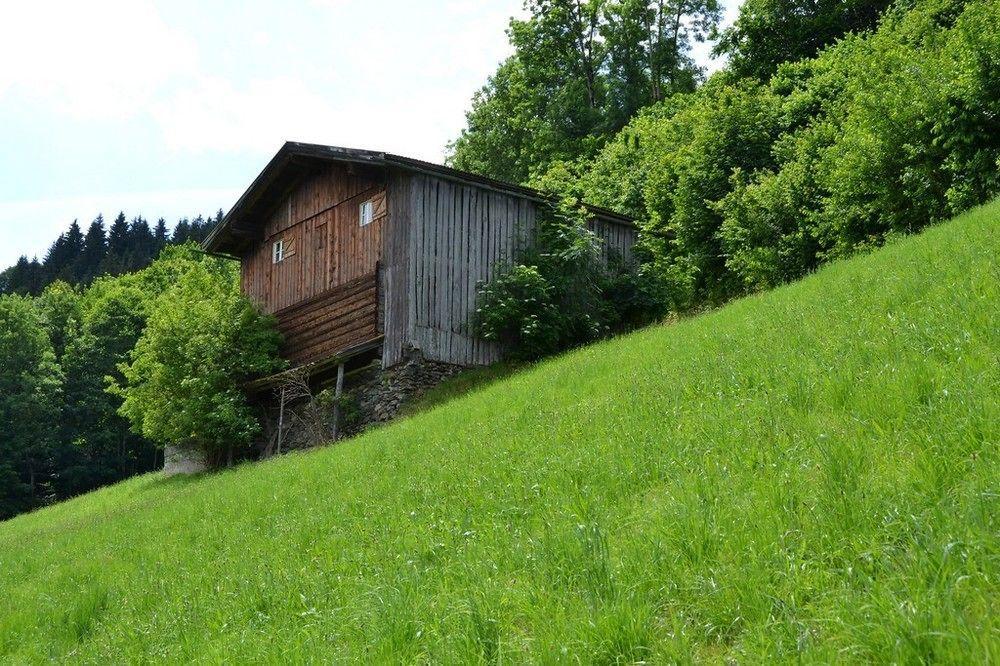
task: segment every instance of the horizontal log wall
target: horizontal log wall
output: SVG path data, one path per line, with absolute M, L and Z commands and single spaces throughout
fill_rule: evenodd
M 278 327 L 283 336 L 282 356 L 295 366 L 322 360 L 342 350 L 374 339 L 379 336 L 377 325 L 377 313 L 378 301 L 376 272 L 372 272 L 277 312 Z

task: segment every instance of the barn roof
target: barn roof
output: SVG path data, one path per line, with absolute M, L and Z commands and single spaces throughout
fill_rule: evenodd
M 231 248 L 241 237 L 254 236 L 259 232 L 258 221 L 281 200 L 301 177 L 315 169 L 317 165 L 326 162 L 365 165 L 377 168 L 394 168 L 409 172 L 429 174 L 441 178 L 537 201 L 554 201 L 553 197 L 533 189 L 493 179 L 448 167 L 389 153 L 298 142 L 286 142 L 265 167 L 224 218 L 211 232 L 202 245 L 207 251 L 218 252 Z M 587 205 L 588 209 L 598 218 L 611 222 L 634 226 L 632 219 L 606 209 Z

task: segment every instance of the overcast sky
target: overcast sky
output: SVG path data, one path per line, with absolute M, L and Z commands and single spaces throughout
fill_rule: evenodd
M 228 209 L 285 139 L 389 151 L 440 163 L 447 142 L 459 133 L 472 94 L 510 51 L 504 31 L 510 16 L 521 11 L 522 0 L 306 0 L 279 2 L 180 0 L 74 0 L 62 2 L 4 2 L 0 33 L 0 261 L 0 270 L 22 254 L 39 255 L 76 217 L 84 228 L 97 214 L 164 217 L 171 226 L 179 217 Z M 713 67 L 703 46 L 697 55 L 703 64 Z M 739 0 L 728 0 L 731 14 Z

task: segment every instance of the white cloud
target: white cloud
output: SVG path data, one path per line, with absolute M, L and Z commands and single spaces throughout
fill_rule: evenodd
M 5 3 L 0 31 L 0 96 L 13 93 L 71 117 L 116 118 L 138 113 L 159 96 L 164 86 L 195 71 L 196 59 L 195 43 L 187 36 L 164 23 L 153 4 L 147 0 L 99 0 L 84 2 L 71 0 L 64 2 L 27 2 Z
M 445 143 L 459 132 L 470 96 L 509 50 L 504 30 L 509 16 L 519 4 L 516 0 L 488 5 L 447 1 L 437 8 L 393 0 L 361 5 L 334 0 L 315 0 L 293 43 L 280 38 L 284 17 L 277 18 L 273 34 L 250 29 L 243 40 L 227 43 L 227 49 L 245 49 L 245 68 L 254 74 L 234 79 L 203 71 L 150 111 L 167 149 L 198 154 L 221 151 L 267 153 L 288 139 L 389 150 L 435 161 L 443 159 Z M 439 31 L 443 14 L 459 28 L 443 36 Z M 257 25 L 265 19 L 263 15 L 247 17 L 248 25 Z
M 328 100 L 310 89 L 304 82 L 289 78 L 254 79 L 241 87 L 217 78 L 201 78 L 193 87 L 182 90 L 168 103 L 157 106 L 150 111 L 161 132 L 165 146 L 173 151 L 197 155 L 204 152 L 221 151 L 267 151 L 276 149 L 292 128 L 306 134 L 318 134 L 336 120 Z

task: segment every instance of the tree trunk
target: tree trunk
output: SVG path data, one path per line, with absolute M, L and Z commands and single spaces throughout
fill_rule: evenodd
M 680 60 L 678 52 L 679 36 L 680 25 L 686 6 L 685 0 L 680 0 L 677 6 L 677 10 L 674 19 L 672 42 L 672 63 L 670 77 L 671 91 L 675 86 L 679 60 Z
M 576 24 L 574 30 L 576 43 L 587 89 L 589 107 L 593 109 L 597 107 L 596 94 L 596 74 L 593 59 L 593 49 L 596 26 L 596 22 L 592 17 L 590 21 L 589 35 L 585 38 L 584 33 L 585 28 L 582 5 L 579 0 L 573 4 L 573 17 Z

